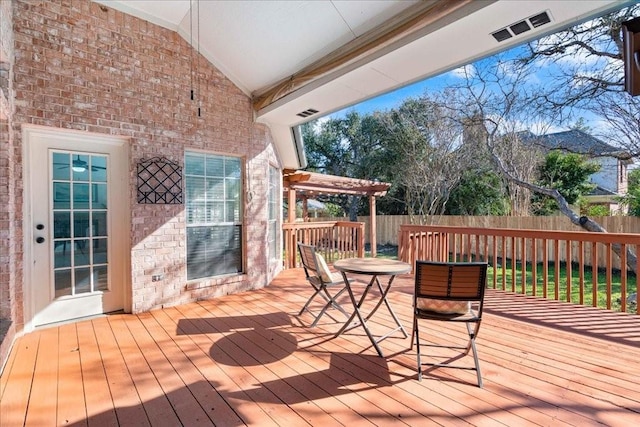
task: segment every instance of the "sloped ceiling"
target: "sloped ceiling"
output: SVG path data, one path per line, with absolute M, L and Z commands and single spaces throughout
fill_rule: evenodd
M 432 0 L 425 3 L 461 6 L 457 10 L 390 44 L 317 76 L 305 83 L 265 104 L 257 104 L 256 119 L 270 126 L 285 167 L 298 168 L 302 161 L 296 153 L 291 127 L 403 86 L 441 73 L 615 8 L 622 7 L 626 2 L 610 0 L 585 1 L 565 0 L 473 0 Z M 356 42 L 372 32 L 425 5 L 417 1 L 403 0 L 225 1 L 199 0 L 100 0 L 98 2 L 176 31 L 195 47 L 242 90 L 254 99 L 348 44 Z M 550 23 L 500 43 L 491 36 L 492 32 L 544 11 L 552 18 Z M 297 114 L 308 109 L 318 110 L 314 116 L 302 117 Z

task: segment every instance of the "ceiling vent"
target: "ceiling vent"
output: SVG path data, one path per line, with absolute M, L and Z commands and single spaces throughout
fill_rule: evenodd
M 518 22 L 512 24 L 490 34 L 499 42 L 506 40 L 531 30 L 531 29 L 536 28 L 549 23 L 551 20 L 549 13 L 547 11 L 537 14 Z
M 319 111 L 315 109 L 310 108 L 308 109 L 296 114 L 298 116 L 305 118 L 315 114 L 319 112 Z

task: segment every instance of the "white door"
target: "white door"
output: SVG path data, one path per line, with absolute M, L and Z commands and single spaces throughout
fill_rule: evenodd
M 31 325 L 35 326 L 105 313 L 123 309 L 128 261 L 128 229 L 129 225 L 127 180 L 128 174 L 125 139 L 82 132 L 64 131 L 39 127 L 25 127 L 24 132 L 28 163 L 25 169 L 29 204 L 25 226 L 25 250 L 31 260 L 25 282 L 28 297 L 27 306 L 31 308 Z

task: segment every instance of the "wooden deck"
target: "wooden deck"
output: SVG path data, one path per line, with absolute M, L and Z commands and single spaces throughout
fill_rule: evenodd
M 640 426 L 640 316 L 621 314 L 491 291 L 487 295 L 486 315 L 478 339 L 485 388 L 476 388 L 474 372 L 439 368 L 427 372 L 422 382 L 415 380 L 415 350 L 408 350 L 410 341 L 397 334 L 380 343 L 386 357 L 378 357 L 360 327 L 334 338 L 344 319 L 325 317 L 316 328 L 307 328 L 312 316 L 296 314 L 310 293 L 299 268 L 283 272 L 269 288 L 137 315 L 115 315 L 38 330 L 17 340 L 0 380 L 0 422 L 1 426 L 96 425 L 144 426 L 253 425 L 265 426 L 454 425 L 492 426 L 561 425 L 586 426 Z M 392 303 L 406 328 L 410 331 L 412 276 L 399 277 L 391 294 Z M 460 339 L 462 335 L 436 323 L 429 339 L 438 344 Z M 371 323 L 375 333 L 391 325 L 391 318 L 381 310 Z M 470 356 L 457 362 L 472 365 Z

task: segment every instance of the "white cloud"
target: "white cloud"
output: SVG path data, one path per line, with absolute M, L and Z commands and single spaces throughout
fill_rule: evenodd
M 456 68 L 447 74 L 452 77 L 462 79 L 467 78 L 473 78 L 476 74 L 476 70 L 474 64 L 469 64 L 464 66 Z

